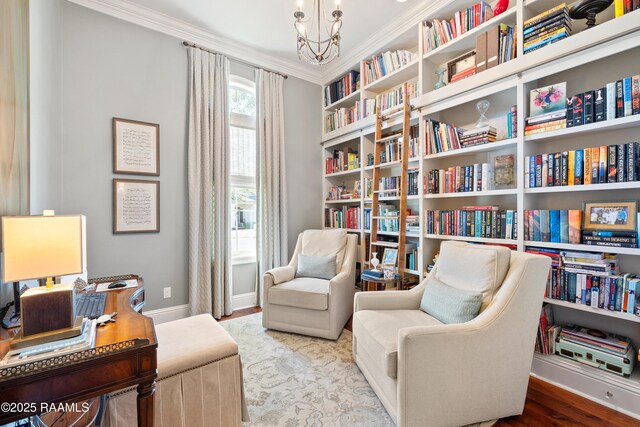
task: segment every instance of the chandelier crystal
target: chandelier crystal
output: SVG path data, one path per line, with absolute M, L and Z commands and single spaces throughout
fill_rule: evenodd
M 299 59 L 313 64 L 320 65 L 326 64 L 334 60 L 340 53 L 340 31 L 342 24 L 341 18 L 344 13 L 340 9 L 340 0 L 335 0 L 335 10 L 332 11 L 331 15 L 333 19 L 327 19 L 323 0 L 314 0 L 310 19 L 305 19 L 305 14 L 302 10 L 302 0 L 298 0 L 297 6 L 297 10 L 294 14 L 295 21 L 294 24 L 297 34 L 297 50 Z M 328 38 L 323 40 L 323 30 L 325 31 Z M 314 34 L 315 29 L 315 39 L 311 38 Z

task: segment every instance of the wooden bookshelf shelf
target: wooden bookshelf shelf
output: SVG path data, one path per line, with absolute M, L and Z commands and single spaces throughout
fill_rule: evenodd
M 420 59 L 417 59 L 404 66 L 370 83 L 364 87 L 364 91 L 382 92 L 395 87 L 411 79 L 417 78 Z
M 530 135 L 524 137 L 525 142 L 543 141 L 554 140 L 554 141 L 569 138 L 586 133 L 592 134 L 619 129 L 640 126 L 640 115 L 634 115 L 636 116 L 631 116 L 577 126 L 553 131 Z
M 569 302 L 545 297 L 544 302 L 555 305 L 596 314 L 608 317 L 616 318 L 626 320 L 632 322 L 640 323 L 640 316 L 636 316 L 632 314 L 608 310 Z
M 323 136 L 322 141 L 328 141 L 340 137 L 373 125 L 375 124 L 375 115 L 370 116 L 362 119 L 332 131 L 326 132 Z M 323 124 L 324 127 L 324 121 Z
M 608 183 L 604 184 L 592 184 L 584 185 L 562 186 L 541 187 L 531 188 L 525 188 L 524 192 L 528 194 L 550 193 L 573 192 L 607 191 L 616 190 L 640 189 L 640 181 L 636 181 L 634 182 Z
M 629 255 L 640 255 L 640 248 L 625 248 L 601 246 L 596 246 L 580 244 L 557 243 L 549 242 L 528 241 L 524 241 L 524 245 L 534 247 L 556 249 L 562 250 L 594 252 L 605 253 Z
M 425 237 L 429 239 L 446 240 L 451 240 L 473 242 L 478 242 L 498 244 L 504 244 L 517 245 L 517 240 L 512 239 L 490 238 L 477 237 L 467 236 L 454 236 L 434 234 L 425 234 Z
M 511 195 L 517 194 L 517 189 L 503 189 L 501 190 L 473 191 L 471 192 L 460 192 L 448 193 L 428 194 L 423 197 L 429 199 L 445 198 L 468 197 L 498 196 Z
M 342 107 L 346 106 L 350 106 L 354 105 L 356 101 L 360 100 L 360 88 L 358 90 L 344 97 L 325 107 L 324 108 L 325 111 L 330 112 Z
M 361 170 L 361 168 L 357 168 L 355 169 L 348 170 L 337 172 L 336 172 L 329 174 L 325 174 L 325 178 L 329 178 L 336 177 L 353 174 L 359 174 Z
M 475 49 L 476 45 L 476 37 L 482 33 L 501 23 L 514 24 L 516 20 L 516 9 L 515 2 L 510 8 L 501 14 L 478 26 L 456 38 L 424 54 L 423 58 L 439 65 L 444 63 L 465 53 Z
M 503 140 L 469 147 L 456 150 L 452 150 L 443 152 L 426 155 L 424 157 L 425 160 L 437 159 L 456 156 L 461 156 L 469 154 L 499 150 L 505 148 L 517 146 L 518 138 L 513 138 L 511 139 Z

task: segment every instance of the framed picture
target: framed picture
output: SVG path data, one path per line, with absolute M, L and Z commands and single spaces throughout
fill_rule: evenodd
M 148 123 L 114 117 L 112 120 L 113 134 L 113 172 L 116 173 L 158 176 L 160 172 L 159 153 L 159 124 Z
M 637 201 L 625 201 L 607 202 L 584 202 L 583 230 L 614 231 L 637 231 L 637 226 L 636 222 L 637 214 Z
M 535 116 L 542 115 L 564 110 L 566 109 L 566 82 L 562 82 L 534 89 L 530 91 L 530 108 L 529 110 L 530 116 Z
M 452 77 L 456 74 L 475 66 L 475 57 L 476 53 L 475 50 L 467 53 L 447 63 L 447 82 L 450 82 Z
M 398 250 L 396 249 L 386 248 L 383 255 L 382 264 L 384 266 L 392 265 L 395 266 L 396 264 Z
M 113 179 L 113 233 L 137 233 L 160 232 L 160 212 L 159 208 L 160 204 L 160 182 L 156 181 L 121 179 Z

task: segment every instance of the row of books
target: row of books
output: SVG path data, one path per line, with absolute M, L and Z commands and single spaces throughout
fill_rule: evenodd
M 435 19 L 431 22 L 423 21 L 423 31 L 424 51 L 428 52 L 454 39 L 487 21 L 493 17 L 493 11 L 490 5 L 485 2 L 480 2 L 470 7 L 456 12 L 451 19 Z
M 352 70 L 340 79 L 330 84 L 325 87 L 325 106 L 328 106 L 349 95 L 355 92 L 359 89 L 360 81 L 360 72 Z
M 333 154 L 325 160 L 325 174 L 335 173 L 350 170 L 358 169 L 360 165 L 359 155 L 357 150 L 347 149 L 346 154 L 344 150 L 337 150 L 333 150 Z
M 378 231 L 387 232 L 398 232 L 400 222 L 398 218 L 399 214 L 398 207 L 387 203 L 378 203 L 378 217 L 391 217 L 388 219 L 378 218 Z M 363 208 L 363 214 L 365 230 L 371 230 L 371 222 L 372 208 Z
M 412 99 L 420 95 L 420 81 L 413 82 L 415 83 L 406 82 L 397 88 L 376 96 L 376 105 L 379 106 L 381 111 L 385 111 L 403 104 L 405 97 L 405 93 L 410 101 Z
M 364 87 L 369 84 L 406 65 L 417 60 L 417 53 L 406 50 L 398 50 L 396 51 L 389 51 L 373 56 L 371 61 L 363 61 L 363 73 L 362 80 Z
M 640 0 L 614 0 L 614 13 L 616 18 L 633 11 L 640 9 Z
M 507 138 L 509 139 L 517 137 L 517 105 L 513 105 L 510 109 L 506 116 L 507 128 Z
M 425 120 L 425 153 L 426 155 L 456 150 L 461 148 L 460 137 L 464 131 L 464 129 L 434 120 Z
M 624 144 L 619 144 L 529 156 L 525 156 L 525 186 L 529 188 L 596 184 L 640 181 L 640 143 L 632 142 Z
M 566 117 L 567 127 L 580 126 L 580 125 L 603 121 L 640 114 L 640 75 L 637 75 L 628 77 L 609 83 L 604 87 L 595 90 L 591 90 L 580 93 L 567 98 Z
M 418 270 L 418 249 L 416 248 L 406 253 L 406 259 L 405 266 L 407 269 L 414 270 Z
M 356 101 L 354 106 L 340 108 L 328 114 L 325 119 L 325 133 L 331 132 L 360 120 L 366 118 L 375 113 L 376 108 L 375 103 L 375 99 L 365 99 L 361 101 Z
M 517 212 L 514 210 L 499 210 L 499 206 L 463 206 L 460 210 L 426 210 L 425 215 L 426 223 L 425 228 L 427 234 L 433 234 L 449 236 L 456 236 L 486 238 L 517 239 Z
M 525 240 L 545 242 L 581 244 L 582 210 L 532 210 L 524 210 L 524 234 Z
M 344 207 L 340 208 L 325 208 L 325 227 L 336 228 L 344 228 L 356 230 L 359 230 L 361 225 L 360 218 L 360 209 L 356 207 Z
M 479 35 L 476 39 L 476 56 L 475 60 L 476 66 L 476 72 L 484 71 L 511 60 L 516 57 L 516 33 L 515 28 L 505 24 L 500 24 Z
M 571 35 L 571 19 L 565 2 L 557 6 L 529 19 L 524 22 L 523 37 L 525 54 L 534 51 L 547 45 L 563 39 Z
M 493 188 L 493 179 L 494 173 L 493 164 L 489 163 L 484 163 L 465 166 L 456 166 L 445 169 L 436 169 L 429 171 L 426 177 L 427 183 L 427 194 L 438 194 L 462 192 L 487 191 Z

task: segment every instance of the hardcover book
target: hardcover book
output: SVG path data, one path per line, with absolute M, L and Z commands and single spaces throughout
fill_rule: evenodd
M 633 108 L 632 89 L 632 77 L 627 77 L 623 79 L 623 113 L 625 117 L 632 115 Z
M 514 168 L 515 162 L 513 153 L 512 154 L 496 156 L 494 160 L 493 170 L 494 184 L 495 189 L 513 188 L 515 185 L 515 173 Z
M 617 145 L 610 145 L 608 148 L 608 173 L 606 182 L 613 183 L 617 182 L 617 158 L 618 160 L 617 151 Z
M 583 174 L 584 168 L 584 150 L 575 150 L 574 182 L 575 185 L 582 185 L 584 180 Z
M 575 151 L 571 149 L 568 153 L 568 162 L 567 160 L 568 168 L 568 182 L 567 184 L 571 186 L 576 184 L 575 183 Z
M 603 121 L 607 119 L 606 113 L 607 115 L 606 106 L 607 108 L 606 99 L 606 86 L 605 88 L 601 88 L 594 91 L 594 121 L 597 122 Z
M 624 109 L 623 86 L 623 81 L 619 79 L 616 83 L 616 116 L 614 117 L 619 118 L 624 117 Z
M 566 98 L 566 127 L 572 127 L 573 125 L 573 97 L 568 97 L 570 98 Z
M 582 222 L 582 210 L 569 210 L 568 215 L 569 226 L 568 234 L 569 244 L 581 244 L 581 234 L 580 234 Z
M 591 148 L 585 148 L 584 151 L 584 162 L 583 173 L 584 175 L 583 180 L 585 185 L 591 184 L 592 182 L 591 176 L 592 166 L 592 159 L 591 152 L 592 152 Z
M 606 120 L 616 119 L 616 82 L 611 82 L 606 85 L 605 96 L 606 94 Z
M 586 91 L 583 95 L 584 120 L 584 124 L 588 124 L 594 122 L 594 91 Z
M 569 220 L 568 211 L 566 210 L 560 210 L 560 242 L 563 243 L 569 243 Z
M 578 126 L 584 124 L 584 94 L 580 93 L 573 96 L 573 125 Z

